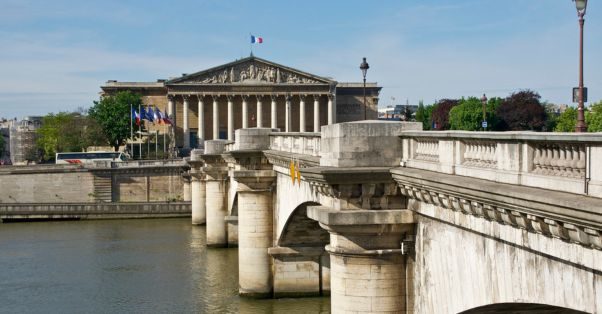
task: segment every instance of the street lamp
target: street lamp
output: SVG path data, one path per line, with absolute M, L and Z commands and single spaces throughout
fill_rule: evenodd
M 486 112 L 487 98 L 485 94 L 484 93 L 481 99 L 482 105 L 482 123 L 483 131 L 486 131 L 487 127 Z
M 366 78 L 367 70 L 369 69 L 369 65 L 366 61 L 366 57 L 363 57 L 363 61 L 360 65 L 360 68 L 362 72 L 363 76 L 363 95 L 364 113 L 364 120 L 367 120 L 367 113 L 366 94 Z
M 573 0 L 575 3 L 579 19 L 580 29 L 580 48 L 579 71 L 579 88 L 578 107 L 578 111 L 577 122 L 575 132 L 586 132 L 587 128 L 584 117 L 584 94 L 583 71 L 583 40 L 584 18 L 586 12 L 587 4 L 587 0 Z

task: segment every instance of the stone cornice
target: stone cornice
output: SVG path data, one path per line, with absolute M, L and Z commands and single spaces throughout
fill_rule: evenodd
M 552 191 L 545 193 L 542 189 L 513 185 L 466 177 L 444 174 L 423 170 L 404 168 L 396 168 L 391 171 L 395 180 L 401 188 L 401 193 L 407 197 L 440 207 L 504 224 L 594 248 L 602 249 L 602 199 L 568 193 Z
M 271 164 L 282 167 L 288 168 L 291 160 L 294 160 L 299 162 L 301 169 L 306 168 L 319 166 L 319 157 L 315 157 L 306 155 L 284 152 L 280 151 L 268 150 L 263 152 L 266 157 Z

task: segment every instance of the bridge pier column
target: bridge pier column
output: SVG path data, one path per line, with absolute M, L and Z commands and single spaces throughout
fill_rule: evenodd
M 192 175 L 191 193 L 192 199 L 191 198 L 192 218 L 192 225 L 201 225 L 206 223 L 206 184 L 203 178 L 198 175 Z
M 239 218 L 238 222 L 239 244 L 239 295 L 254 297 L 272 297 L 272 259 L 267 250 L 273 246 L 273 197 L 271 188 L 275 178 L 275 173 L 271 170 L 242 170 L 234 172 L 234 178 L 238 183 L 238 212 Z
M 322 227 L 330 232 L 330 244 L 325 248 L 330 254 L 331 313 L 406 313 L 411 312 L 408 306 L 407 280 L 406 255 L 401 243 L 406 239 L 413 239 L 414 231 L 414 220 L 413 213 L 408 210 L 358 210 L 338 211 L 322 206 L 308 207 L 308 217 L 318 221 Z
M 227 227 L 225 218 L 228 214 L 227 205 L 227 172 L 207 172 L 206 189 L 206 221 L 207 243 L 207 247 L 227 247 Z

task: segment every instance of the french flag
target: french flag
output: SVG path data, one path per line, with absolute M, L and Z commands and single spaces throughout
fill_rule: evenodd
M 261 37 L 257 37 L 253 35 L 251 35 L 251 42 L 252 44 L 257 43 L 263 43 L 263 38 Z
M 136 122 L 136 125 L 140 126 L 140 115 L 134 108 L 133 112 L 133 116 Z

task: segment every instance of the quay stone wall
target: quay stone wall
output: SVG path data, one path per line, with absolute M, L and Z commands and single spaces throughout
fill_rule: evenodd
M 184 186 L 186 179 L 182 177 L 182 168 L 175 166 L 164 167 L 98 168 L 85 168 L 73 165 L 39 165 L 37 166 L 7 166 L 0 168 L 0 204 L 23 203 L 76 203 L 99 202 L 155 202 L 182 201 L 186 199 Z

